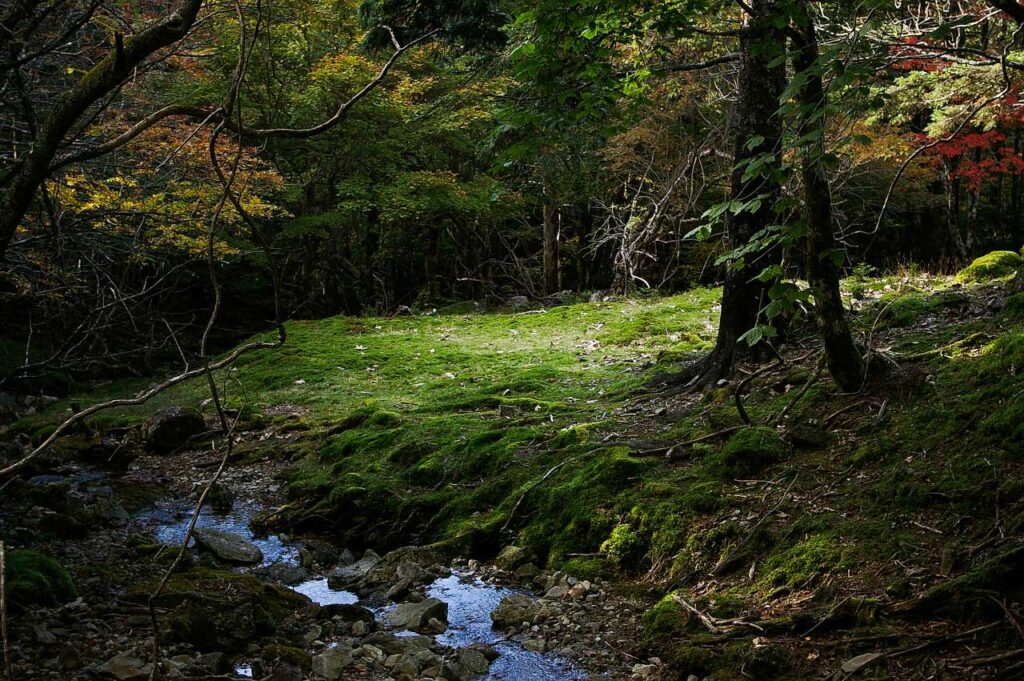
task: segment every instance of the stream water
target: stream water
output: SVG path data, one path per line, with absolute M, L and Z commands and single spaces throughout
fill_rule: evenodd
M 542 653 L 526 650 L 519 643 L 505 639 L 502 634 L 492 629 L 490 615 L 503 597 L 523 592 L 489 584 L 472 575 L 455 573 L 428 586 L 428 594 L 449 604 L 449 628 L 434 638 L 440 643 L 453 649 L 481 643 L 493 646 L 501 655 L 492 663 L 488 674 L 478 678 L 488 681 L 569 681 L 584 678 L 585 674 L 567 660 L 553 653 Z M 250 520 L 258 508 L 237 504 L 229 514 L 218 515 L 204 508 L 197 523 L 198 527 L 211 527 L 235 533 L 247 538 L 260 548 L 264 555 L 263 566 L 278 562 L 297 564 L 299 547 L 295 543 L 282 541 L 278 536 L 255 537 L 250 528 Z M 194 508 L 187 501 L 169 500 L 156 504 L 137 519 L 150 528 L 158 541 L 168 544 L 180 543 L 184 537 Z M 321 605 L 359 603 L 359 597 L 349 591 L 335 591 L 328 588 L 326 578 L 315 578 L 291 587 Z M 235 673 L 242 678 L 253 676 L 249 665 L 238 665 Z M 389 608 L 375 608 L 376 615 L 380 615 Z

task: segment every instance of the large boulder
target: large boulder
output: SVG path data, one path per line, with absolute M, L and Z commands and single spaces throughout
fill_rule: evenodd
M 205 431 L 206 427 L 205 421 L 201 413 L 195 409 L 175 406 L 162 410 L 145 421 L 142 430 L 143 438 L 148 449 L 160 453 L 171 453 L 186 445 L 191 438 Z
M 1012 251 L 994 251 L 976 259 L 969 265 L 958 272 L 956 279 L 958 283 L 976 283 L 989 281 L 1013 275 L 1022 266 L 1022 256 Z
M 263 559 L 263 555 L 260 549 L 247 539 L 237 534 L 214 528 L 196 528 L 193 533 L 196 544 L 202 549 L 211 553 L 219 560 L 225 562 L 246 565 L 252 565 L 260 563 Z
M 396 608 L 385 615 L 385 620 L 388 625 L 393 628 L 413 631 L 421 633 L 432 630 L 431 619 L 447 625 L 448 613 L 448 604 L 436 598 L 428 598 L 418 603 L 401 603 Z
M 327 578 L 329 588 L 333 590 L 346 590 L 362 580 L 381 562 L 380 556 L 371 550 L 367 550 L 361 559 L 350 565 L 338 567 L 329 574 Z
M 34 550 L 19 550 L 7 553 L 6 572 L 6 582 L 7 598 L 13 609 L 27 609 L 32 605 L 52 606 L 72 601 L 77 597 L 77 592 L 69 572 L 56 560 L 47 554 Z

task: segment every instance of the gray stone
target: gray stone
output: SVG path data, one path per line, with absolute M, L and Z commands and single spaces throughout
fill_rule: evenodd
M 97 674 L 104 678 L 116 679 L 118 681 L 134 681 L 147 678 L 152 670 L 152 665 L 144 662 L 129 652 L 122 652 L 96 668 Z
M 196 543 L 200 548 L 210 552 L 221 561 L 240 564 L 257 564 L 262 561 L 263 555 L 260 549 L 247 539 L 237 534 L 213 528 L 196 528 L 193 533 Z
M 343 678 L 344 670 L 347 666 L 351 665 L 353 661 L 353 656 L 350 650 L 342 648 L 334 648 L 328 650 L 321 654 L 317 655 L 312 658 L 312 669 L 313 673 L 329 681 L 334 681 Z
M 369 572 L 381 562 L 381 557 L 369 549 L 360 560 L 348 565 L 337 568 L 328 575 L 328 587 L 335 590 L 344 590 L 354 585 L 366 577 Z
M 535 556 L 532 550 L 522 547 L 511 545 L 504 548 L 495 559 L 494 563 L 497 568 L 508 572 L 512 572 L 521 566 L 534 560 Z
M 159 412 L 145 421 L 142 430 L 143 439 L 150 450 L 160 453 L 170 453 L 186 445 L 190 439 L 206 430 L 205 420 L 199 411 L 191 408 L 177 407 L 170 407 Z
M 400 603 L 396 608 L 385 615 L 386 621 L 390 627 L 420 632 L 430 629 L 430 622 L 433 618 L 446 625 L 448 617 L 448 604 L 435 598 L 430 598 L 418 603 Z
M 551 614 L 547 606 L 524 595 L 514 595 L 503 598 L 491 614 L 492 623 L 495 628 L 504 629 L 521 626 L 524 622 L 532 623 L 536 620 L 544 620 Z
M 472 648 L 466 648 L 459 652 L 458 660 L 459 676 L 465 678 L 486 674 L 489 670 L 490 662 L 480 649 Z

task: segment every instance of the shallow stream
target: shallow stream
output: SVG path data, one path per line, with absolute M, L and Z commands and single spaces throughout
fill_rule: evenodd
M 490 614 L 504 597 L 523 592 L 489 584 L 472 575 L 454 572 L 451 576 L 437 580 L 427 587 L 427 595 L 445 601 L 449 607 L 449 629 L 434 638 L 447 647 L 460 648 L 475 644 L 492 645 L 501 654 L 492 664 L 488 674 L 479 678 L 488 681 L 568 681 L 584 678 L 585 674 L 569 661 L 552 652 L 532 652 L 491 628 Z M 212 527 L 244 536 L 260 548 L 264 557 L 262 566 L 278 563 L 298 564 L 299 544 L 286 542 L 274 535 L 257 538 L 250 528 L 251 517 L 260 509 L 237 503 L 230 513 L 218 515 L 204 507 L 196 527 Z M 194 508 L 188 501 L 166 499 L 138 517 L 141 523 L 151 528 L 156 539 L 165 544 L 179 544 L 184 537 Z M 330 590 L 326 578 L 318 577 L 291 587 L 321 605 L 359 603 L 359 597 L 352 592 Z M 240 678 L 251 677 L 252 671 L 248 665 L 241 665 L 235 669 Z M 374 608 L 378 616 L 389 608 Z

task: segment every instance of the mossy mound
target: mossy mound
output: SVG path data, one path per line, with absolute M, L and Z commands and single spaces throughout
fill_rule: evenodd
M 721 474 L 732 477 L 756 475 L 770 466 L 783 460 L 790 451 L 789 446 L 774 429 L 762 426 L 755 426 L 740 429 L 725 443 L 720 452 L 712 457 L 712 464 Z
M 262 581 L 253 576 L 205 567 L 197 567 L 172 577 L 158 602 L 158 606 L 170 608 L 170 612 L 161 622 L 169 641 L 187 643 L 202 652 L 222 651 L 231 653 L 240 652 L 256 639 L 275 634 L 292 613 L 311 604 L 309 599 L 281 585 Z M 142 583 L 132 587 L 131 594 L 141 599 L 146 598 L 156 584 Z
M 1024 261 L 1018 253 L 1011 251 L 994 251 L 976 259 L 967 267 L 959 271 L 956 277 L 957 282 L 965 284 L 986 282 L 1010 276 L 1014 274 Z
M 68 571 L 53 557 L 35 550 L 21 550 L 8 553 L 6 564 L 6 581 L 7 595 L 14 608 L 25 609 L 32 605 L 53 606 L 74 600 L 77 596 L 75 585 Z

